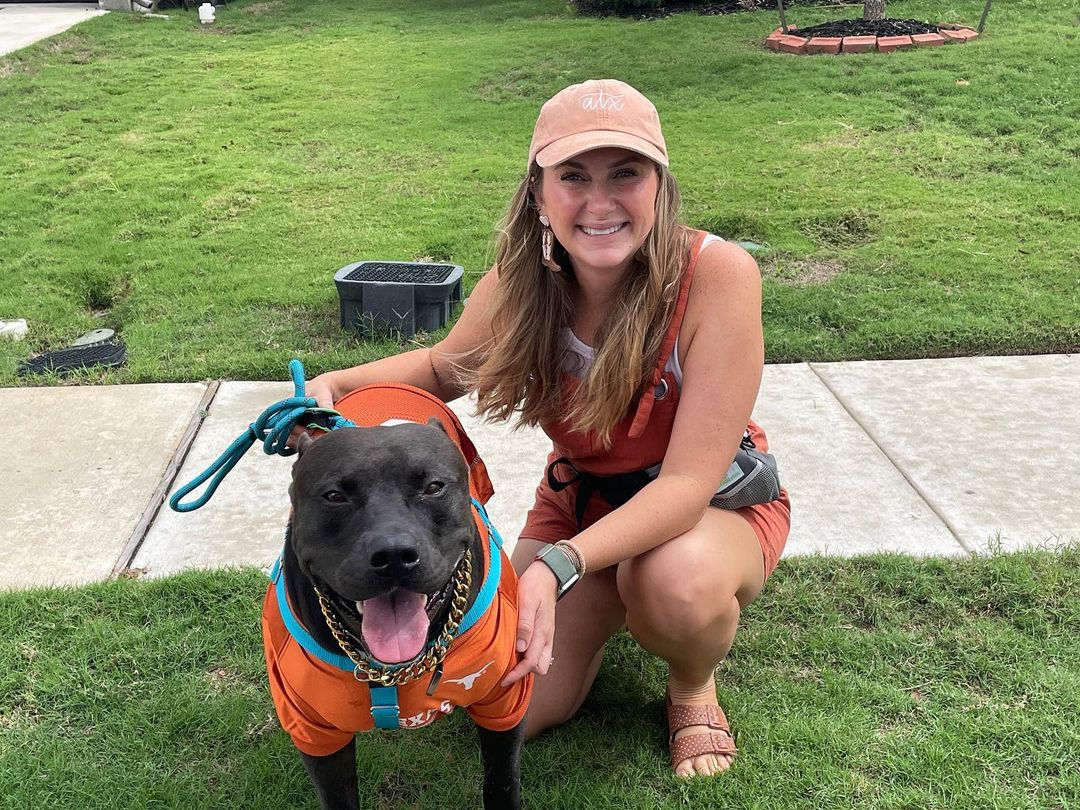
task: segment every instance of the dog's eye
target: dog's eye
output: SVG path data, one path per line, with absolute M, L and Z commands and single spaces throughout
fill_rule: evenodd
M 342 503 L 346 501 L 346 498 L 340 491 L 332 490 L 323 494 L 323 499 L 331 503 Z
M 442 491 L 445 485 L 440 481 L 431 481 L 423 491 L 423 495 L 435 495 Z

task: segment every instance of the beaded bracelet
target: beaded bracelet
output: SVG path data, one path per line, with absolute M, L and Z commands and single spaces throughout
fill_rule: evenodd
M 559 540 L 555 545 L 568 554 L 577 571 L 579 576 L 584 576 L 586 572 L 586 566 L 583 554 L 575 544 L 568 540 Z

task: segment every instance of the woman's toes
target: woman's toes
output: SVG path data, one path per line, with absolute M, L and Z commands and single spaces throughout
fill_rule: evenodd
M 724 755 L 706 754 L 691 759 L 683 760 L 675 769 L 676 776 L 687 778 L 695 776 L 711 776 L 727 770 L 731 763 L 731 758 Z
M 710 776 L 719 772 L 720 768 L 717 756 L 712 754 L 706 754 L 695 759 L 695 770 L 699 775 Z

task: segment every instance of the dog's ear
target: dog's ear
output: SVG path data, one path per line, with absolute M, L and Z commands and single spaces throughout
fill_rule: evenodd
M 302 432 L 299 437 L 296 443 L 296 448 L 298 456 L 302 456 L 314 440 L 310 434 L 306 432 Z
M 438 428 L 445 434 L 449 437 L 449 434 L 443 422 L 436 417 L 429 417 L 427 424 Z

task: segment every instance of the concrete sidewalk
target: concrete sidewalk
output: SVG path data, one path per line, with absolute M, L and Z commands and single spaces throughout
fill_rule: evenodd
M 97 3 L 30 3 L 24 4 L 0 3 L 0 56 L 18 50 L 40 40 L 62 32 L 87 19 L 107 13 L 99 9 Z
M 1080 393 L 1080 357 L 1048 356 L 768 365 L 754 417 L 766 430 L 793 503 L 793 527 L 785 556 L 813 553 L 846 555 L 891 551 L 922 555 L 958 555 L 1080 540 L 1080 422 L 1074 416 Z M 290 461 L 252 448 L 204 509 L 181 516 L 160 505 L 166 495 L 201 472 L 268 405 L 292 393 L 291 384 L 256 382 L 208 383 L 0 389 L 0 409 L 32 428 L 11 433 L 0 501 L 0 589 L 89 582 L 132 569 L 153 577 L 193 567 L 270 564 L 282 545 Z M 550 445 L 542 433 L 482 423 L 471 416 L 470 401 L 453 404 L 490 469 L 496 491 L 489 512 L 509 543 L 518 536 Z

